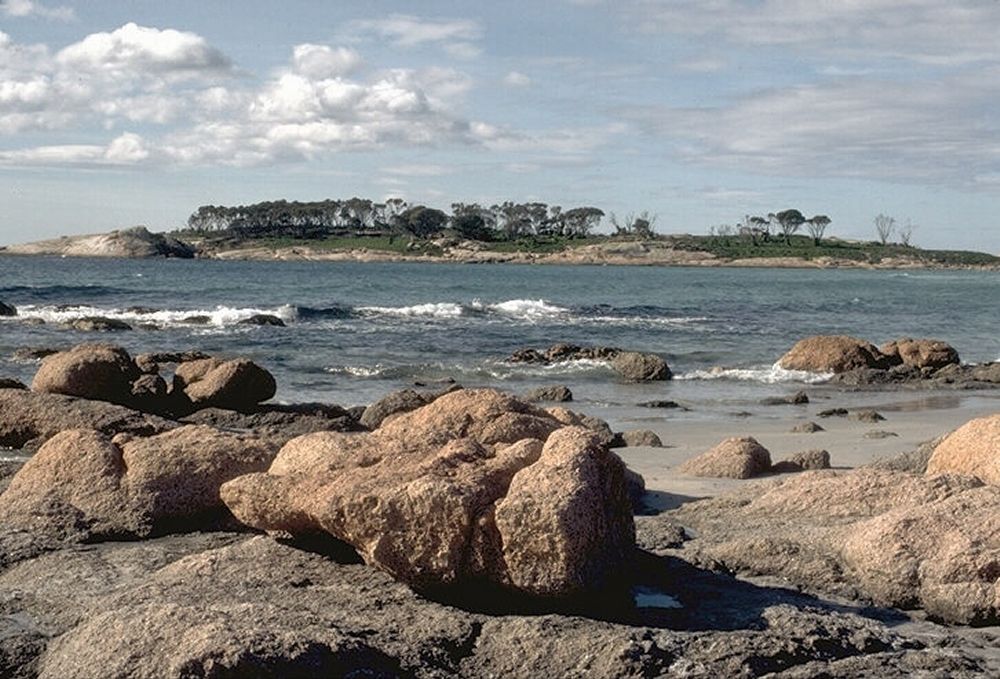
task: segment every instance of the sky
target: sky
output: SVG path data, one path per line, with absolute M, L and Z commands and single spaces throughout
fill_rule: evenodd
M 567 207 L 592 205 L 621 216 L 649 210 L 660 233 L 707 233 L 711 227 L 790 208 L 831 217 L 828 236 L 874 239 L 873 217 L 882 213 L 914 226 L 914 245 L 1000 252 L 1000 1 L 982 0 L 507 0 L 503 2 L 378 0 L 327 2 L 293 0 L 72 2 L 65 0 L 0 0 L 0 245 L 145 224 L 155 231 L 179 228 L 199 205 L 352 197 L 398 198 L 446 209 L 454 202 L 542 201 Z

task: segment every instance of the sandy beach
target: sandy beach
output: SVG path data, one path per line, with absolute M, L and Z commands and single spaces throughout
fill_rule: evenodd
M 594 414 L 608 418 L 614 429 L 650 429 L 662 438 L 665 448 L 640 447 L 619 449 L 619 454 L 631 468 L 643 475 L 649 495 L 647 502 L 651 510 L 671 509 L 690 499 L 715 496 L 750 482 L 730 479 L 697 478 L 674 471 L 681 463 L 707 450 L 725 438 L 737 436 L 752 436 L 769 450 L 774 462 L 803 450 L 822 449 L 829 451 L 833 468 L 854 468 L 916 449 L 922 444 L 947 434 L 972 419 L 1000 412 L 1000 394 L 993 392 L 846 392 L 820 387 L 809 390 L 811 403 L 799 406 L 761 406 L 748 416 L 712 416 L 696 419 L 683 418 L 683 413 L 661 415 L 651 414 L 649 409 L 595 409 Z M 872 408 L 886 418 L 883 422 L 868 423 L 847 417 L 819 417 L 818 412 L 833 408 L 844 408 L 851 412 Z M 810 433 L 791 433 L 792 427 L 810 421 L 819 424 L 825 431 Z M 873 432 L 890 432 L 896 435 L 883 438 L 867 438 Z

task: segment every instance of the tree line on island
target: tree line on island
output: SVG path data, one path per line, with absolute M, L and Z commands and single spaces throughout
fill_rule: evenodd
M 529 236 L 579 238 L 589 236 L 599 225 L 606 214 L 601 209 L 589 206 L 568 208 L 539 202 L 516 203 L 509 201 L 490 206 L 473 203 L 452 203 L 450 213 L 421 204 L 412 205 L 399 198 L 391 198 L 381 202 L 360 198 L 306 202 L 278 200 L 238 206 L 203 205 L 189 217 L 187 225 L 190 230 L 203 234 L 228 232 L 242 238 L 279 238 L 318 239 L 332 236 L 363 235 L 430 237 L 450 229 L 465 238 L 482 241 L 514 240 Z M 645 214 L 620 221 L 611 215 L 619 233 L 634 233 L 639 236 L 652 235 L 653 217 Z

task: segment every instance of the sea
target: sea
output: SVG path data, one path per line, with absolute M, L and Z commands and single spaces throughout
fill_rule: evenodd
M 607 410 L 655 400 L 672 400 L 687 407 L 684 418 L 739 411 L 766 398 L 822 384 L 829 376 L 785 371 L 774 364 L 799 338 L 817 334 L 850 334 L 878 343 L 905 336 L 941 338 L 956 347 L 966 363 L 1000 360 L 1000 273 L 984 271 L 924 271 L 479 264 L 97 259 L 0 256 L 0 300 L 19 308 L 19 317 L 0 319 L 0 375 L 30 381 L 38 362 L 14 357 L 22 347 L 64 348 L 82 342 L 111 341 L 134 353 L 196 349 L 217 355 L 250 357 L 276 375 L 279 402 L 328 402 L 348 406 L 372 402 L 393 390 L 421 385 L 431 389 L 452 381 L 468 386 L 491 386 L 519 393 L 539 385 L 569 385 L 579 406 Z M 557 342 L 611 346 L 659 354 L 668 361 L 675 379 L 651 384 L 624 384 L 607 365 L 589 360 L 544 366 L 508 363 L 510 353 L 525 347 L 544 348 Z M 132 331 L 84 332 L 65 328 L 64 322 L 89 315 L 120 319 L 134 326 Z M 257 313 L 280 316 L 286 327 L 240 324 Z

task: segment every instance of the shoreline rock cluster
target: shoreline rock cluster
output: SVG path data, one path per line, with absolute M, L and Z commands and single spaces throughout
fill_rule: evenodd
M 624 350 L 616 347 L 584 347 L 563 343 L 557 343 L 544 350 L 527 348 L 516 351 L 506 360 L 511 363 L 523 363 L 541 365 L 550 365 L 556 363 L 585 360 L 605 362 L 628 382 L 646 382 L 668 380 L 672 379 L 672 373 L 666 361 L 656 354 Z
M 964 388 L 993 388 L 1000 384 L 1000 362 L 971 365 L 962 364 L 957 350 L 942 340 L 904 338 L 888 342 L 880 347 L 861 339 L 844 335 L 808 337 L 798 342 L 777 361 L 782 369 L 831 374 L 830 384 L 854 387 L 877 387 L 882 386 Z
M 971 423 L 939 444 L 923 471 L 815 471 L 749 484 L 731 495 L 686 504 L 660 516 L 633 518 L 632 506 L 644 483 L 609 448 L 615 437 L 607 424 L 557 406 L 543 408 L 503 392 L 449 387 L 438 392 L 397 392 L 361 410 L 322 404 L 268 405 L 274 377 L 250 361 L 183 353 L 135 356 L 111 345 L 84 345 L 45 358 L 30 388 L 0 388 L 0 445 L 35 449 L 28 461 L 0 469 L 0 675 L 13 677 L 364 676 L 735 676 L 974 676 L 997 668 L 946 638 L 937 642 L 891 629 L 898 612 L 832 602 L 782 588 L 736 580 L 724 569 L 783 576 L 818 594 L 844 594 L 886 606 L 919 607 L 941 620 L 977 624 L 996 622 L 998 472 L 994 463 L 1000 419 Z M 822 456 L 802 457 L 800 467 L 818 464 Z

